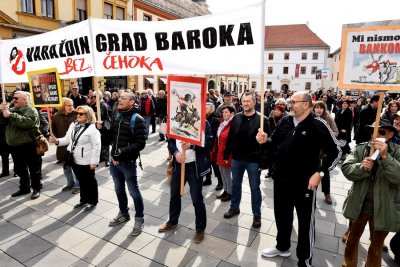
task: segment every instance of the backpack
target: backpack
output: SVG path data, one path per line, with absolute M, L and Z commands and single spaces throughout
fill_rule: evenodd
M 130 124 L 131 132 L 134 137 L 135 128 L 135 124 L 138 113 L 136 112 L 137 113 L 133 113 L 131 117 Z M 138 164 L 142 171 L 143 169 L 141 160 L 140 151 L 138 154 L 139 163 Z M 118 112 L 115 118 L 116 120 L 120 119 L 121 114 Z

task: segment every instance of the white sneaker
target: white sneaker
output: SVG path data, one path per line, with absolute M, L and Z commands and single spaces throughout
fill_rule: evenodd
M 274 247 L 275 248 L 268 248 L 263 250 L 262 252 L 262 256 L 267 257 L 269 258 L 278 256 L 285 257 L 289 257 L 290 255 L 290 250 L 285 251 L 281 251 Z

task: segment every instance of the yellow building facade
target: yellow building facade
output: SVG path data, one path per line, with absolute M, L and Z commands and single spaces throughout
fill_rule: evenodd
M 21 38 L 53 30 L 90 18 L 98 18 L 124 20 L 141 20 L 155 21 L 170 20 L 195 16 L 209 14 L 208 8 L 206 1 L 186 0 L 172 0 L 168 1 L 146 0 L 0 0 L 0 39 L 3 40 L 15 38 Z M 85 93 L 90 89 L 95 87 L 96 81 L 98 87 L 102 90 L 110 88 L 128 88 L 139 90 L 150 88 L 156 92 L 161 89 L 165 89 L 166 83 L 166 77 L 152 76 L 119 76 L 117 77 L 93 77 L 62 80 L 64 94 L 68 91 L 72 83 L 76 83 L 80 86 L 80 90 Z M 26 84 L 6 84 L 5 86 L 8 92 L 12 92 L 17 85 L 23 88 L 29 86 Z

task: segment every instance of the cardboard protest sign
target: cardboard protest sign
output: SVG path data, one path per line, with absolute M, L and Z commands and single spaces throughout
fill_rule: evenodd
M 99 19 L 91 19 L 42 34 L 18 39 L 0 40 L 0 82 L 26 82 L 26 72 L 43 69 L 50 66 L 57 68 L 61 79 L 91 76 L 157 75 L 174 74 L 223 74 L 227 73 L 236 74 L 263 74 L 263 64 L 262 57 L 264 49 L 264 0 L 243 8 L 219 14 L 195 17 L 186 19 L 163 21 L 126 21 Z
M 343 25 L 342 38 L 341 59 L 339 81 L 339 88 L 371 90 L 400 90 L 400 20 L 396 21 L 389 21 L 371 22 Z
M 167 136 L 173 138 L 185 141 L 200 146 L 204 146 L 204 140 L 205 122 L 206 118 L 205 113 L 206 89 L 206 78 L 174 76 L 169 76 L 168 81 L 168 113 L 169 115 L 167 123 Z
M 31 96 L 32 104 L 35 107 L 57 107 L 62 105 L 62 97 L 60 81 L 58 73 L 56 68 L 52 68 L 38 71 L 28 72 L 28 77 Z

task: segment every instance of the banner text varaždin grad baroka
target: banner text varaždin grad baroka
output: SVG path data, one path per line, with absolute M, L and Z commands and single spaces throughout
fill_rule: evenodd
M 250 23 L 241 23 L 236 35 L 233 34 L 234 29 L 234 25 L 220 25 L 218 28 L 214 27 L 209 27 L 201 30 L 176 31 L 169 35 L 167 32 L 156 32 L 154 35 L 157 51 L 173 50 L 202 49 L 202 48 L 211 49 L 217 47 L 248 45 L 254 44 L 252 31 Z M 107 69 L 136 68 L 145 68 L 152 71 L 154 66 L 161 70 L 164 68 L 162 62 L 159 57 L 152 59 L 146 56 L 126 55 L 112 55 L 112 52 L 146 51 L 148 46 L 148 38 L 145 32 L 138 32 L 130 33 L 127 32 L 118 34 L 114 33 L 102 34 L 95 35 L 96 49 L 99 52 L 107 52 L 107 56 L 103 59 L 103 66 Z M 30 62 L 88 54 L 90 53 L 89 36 L 85 36 L 70 40 L 63 40 L 57 44 L 31 47 L 27 48 L 26 58 Z M 80 68 L 85 68 L 84 58 L 82 58 L 80 64 Z M 66 61 L 66 66 L 72 64 Z

